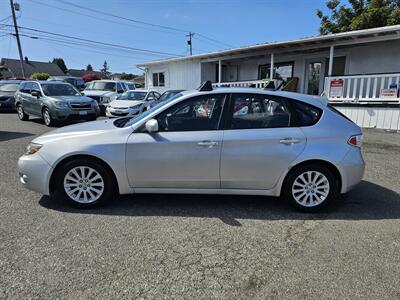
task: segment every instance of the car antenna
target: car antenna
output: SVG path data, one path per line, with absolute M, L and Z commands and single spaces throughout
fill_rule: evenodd
M 198 88 L 199 91 L 212 91 L 213 89 L 211 81 L 206 81 L 202 83 Z

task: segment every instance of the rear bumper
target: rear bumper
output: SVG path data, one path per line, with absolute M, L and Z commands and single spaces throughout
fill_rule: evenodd
M 360 183 L 363 177 L 365 168 L 365 162 L 362 153 L 360 149 L 356 147 L 351 147 L 351 148 L 339 165 L 340 172 L 342 176 L 342 180 L 341 193 L 345 193 L 349 191 L 359 183 Z
M 25 155 L 20 157 L 18 161 L 18 169 L 20 178 L 20 182 L 28 189 L 45 195 L 49 195 L 49 177 L 51 173 L 51 166 L 38 154 L 40 153 L 36 153 L 32 155 Z

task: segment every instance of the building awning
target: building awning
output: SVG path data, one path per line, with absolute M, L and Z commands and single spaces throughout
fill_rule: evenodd
M 236 56 L 252 52 L 259 52 L 270 53 L 284 51 L 282 52 L 294 51 L 295 49 L 318 48 L 325 48 L 333 45 L 336 46 L 341 46 L 365 43 L 371 42 L 386 41 L 396 39 L 400 39 L 400 25 L 393 25 L 395 26 L 390 26 L 367 29 L 320 36 L 309 37 L 293 40 L 284 41 L 259 44 L 201 54 L 190 56 L 178 57 L 141 63 L 136 66 L 141 67 L 147 67 L 153 65 L 163 64 L 188 60 L 201 60 L 224 59 L 224 57 Z

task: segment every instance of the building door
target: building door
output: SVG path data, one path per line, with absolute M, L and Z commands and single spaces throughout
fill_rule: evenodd
M 306 93 L 312 95 L 321 95 L 323 91 L 324 76 L 325 70 L 325 66 L 324 59 L 319 59 L 315 60 L 309 61 L 307 62 L 306 77 Z

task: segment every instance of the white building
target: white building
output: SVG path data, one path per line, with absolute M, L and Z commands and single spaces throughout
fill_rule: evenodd
M 305 38 L 295 40 L 262 44 L 196 55 L 142 63 L 137 66 L 145 69 L 145 82 L 147 87 L 161 91 L 172 89 L 193 89 L 198 87 L 202 81 L 210 80 L 214 86 L 253 86 L 259 88 L 265 87 L 269 78 L 273 78 L 276 88 L 296 91 L 302 93 L 317 95 L 325 94 L 334 105 L 361 126 L 400 130 L 400 99 L 399 94 L 400 82 L 400 25 Z

